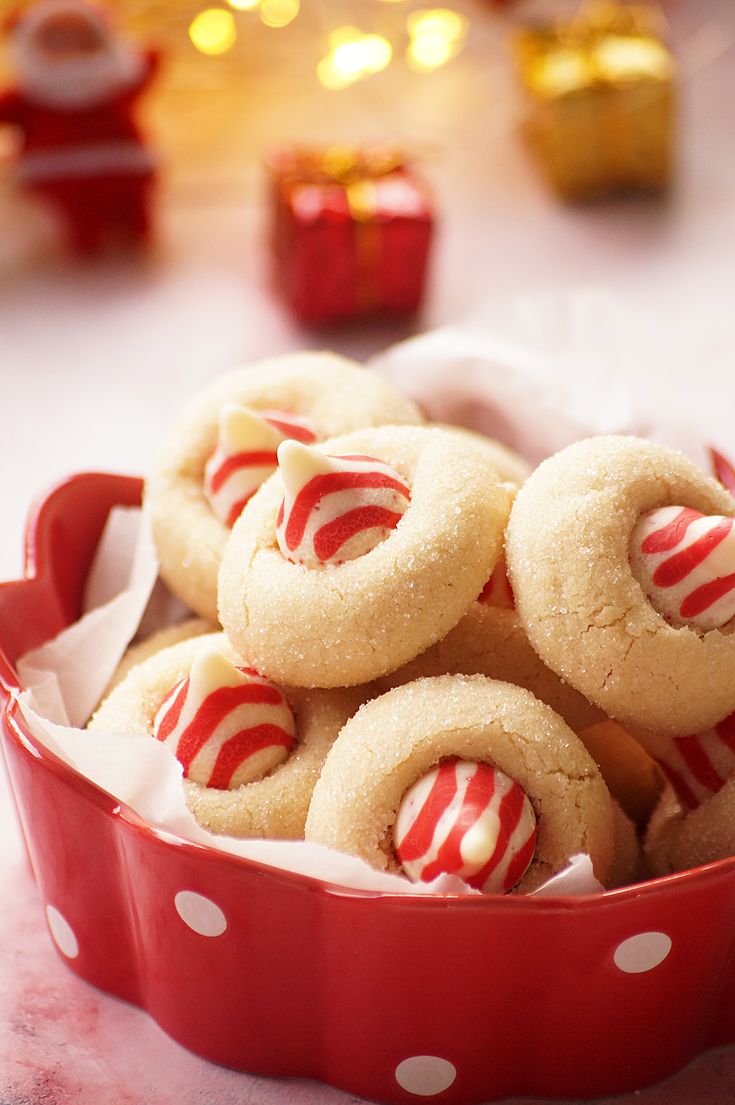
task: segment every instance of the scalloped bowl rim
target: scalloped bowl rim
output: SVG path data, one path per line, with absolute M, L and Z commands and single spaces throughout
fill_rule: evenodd
M 76 789 L 111 815 L 127 823 L 134 831 L 153 838 L 170 846 L 235 868 L 244 867 L 290 883 L 294 882 L 311 891 L 359 899 L 387 899 L 394 903 L 404 903 L 412 908 L 435 909 L 457 908 L 550 911 L 604 908 L 605 903 L 632 897 L 638 898 L 676 887 L 680 883 L 689 884 L 718 877 L 728 877 L 735 869 L 735 855 L 693 868 L 598 893 L 570 896 L 546 894 L 539 896 L 494 895 L 480 896 L 472 894 L 430 895 L 392 892 L 353 888 L 250 858 L 236 855 L 190 840 L 149 823 L 125 802 L 119 800 L 64 761 L 31 734 L 21 716 L 17 696 L 20 686 L 17 681 L 11 684 L 0 666 L 0 690 L 6 699 L 3 710 L 12 737 L 54 773 L 74 785 Z M 55 496 L 69 485 L 85 479 L 116 478 L 135 481 L 141 478 L 127 474 L 98 471 L 81 471 L 62 478 L 34 500 L 29 511 L 25 532 L 25 575 L 20 579 L 0 582 L 0 587 L 19 586 L 44 576 L 48 569 L 38 537 L 42 530 L 45 511 Z

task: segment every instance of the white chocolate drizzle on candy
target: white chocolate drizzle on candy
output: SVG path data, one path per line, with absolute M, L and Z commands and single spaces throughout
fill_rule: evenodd
M 485 605 L 503 609 L 515 609 L 515 600 L 507 571 L 506 558 L 502 556 L 482 591 L 477 600 Z
M 333 457 L 294 441 L 286 441 L 278 448 L 278 460 L 285 493 L 277 519 L 277 540 L 282 553 L 288 560 L 310 567 L 339 564 L 366 554 L 384 539 L 399 522 L 409 503 L 410 491 L 402 477 L 388 465 L 373 457 L 358 455 Z
M 536 819 L 532 805 L 521 787 L 498 769 L 483 763 L 451 759 L 445 761 L 421 778 L 403 796 L 393 830 L 394 846 L 405 873 L 413 881 L 429 882 L 442 873 L 457 875 L 471 886 L 487 893 L 506 893 L 521 880 L 533 858 L 537 834 Z
M 184 767 L 184 776 L 203 786 L 221 789 L 232 789 L 263 777 L 285 760 L 295 743 L 295 721 L 290 708 L 278 688 L 251 669 L 235 666 L 214 647 L 205 646 L 197 653 L 189 675 L 174 686 L 162 703 L 154 720 L 154 736 L 168 746 Z
M 735 536 L 732 517 L 708 516 L 687 507 L 671 506 L 646 512 L 639 518 L 633 531 L 630 548 L 630 560 L 632 571 L 654 608 L 674 627 L 688 626 L 705 632 L 722 627 L 735 616 Z
M 730 715 L 711 729 L 696 735 L 672 738 L 665 754 L 659 754 L 658 762 L 670 783 L 685 806 L 695 808 L 721 788 L 727 780 L 735 774 L 735 713 Z
M 316 434 L 306 420 L 285 412 L 268 410 L 258 411 L 229 402 L 220 411 L 218 441 L 214 452 L 206 463 L 204 471 L 204 493 L 213 511 L 227 526 L 232 527 L 249 499 L 277 467 L 277 447 L 283 441 L 291 437 L 309 443 L 316 441 Z

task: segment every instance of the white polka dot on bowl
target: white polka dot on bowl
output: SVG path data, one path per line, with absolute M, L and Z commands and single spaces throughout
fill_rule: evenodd
M 657 931 L 647 931 L 630 937 L 620 943 L 615 950 L 613 957 L 615 965 L 620 971 L 630 974 L 639 974 L 655 969 L 665 960 L 671 950 L 672 944 L 671 938 L 665 933 Z
M 440 1094 L 451 1086 L 457 1075 L 455 1066 L 446 1059 L 430 1055 L 417 1055 L 405 1059 L 395 1068 L 395 1080 L 406 1091 L 417 1096 L 427 1097 Z
M 227 921 L 224 913 L 220 907 L 210 899 L 193 891 L 184 890 L 179 892 L 175 895 L 174 902 L 176 910 L 183 922 L 192 930 L 199 935 L 207 937 L 217 937 L 223 934 L 227 928 Z
M 66 957 L 70 959 L 76 958 L 79 953 L 79 946 L 77 938 L 72 928 L 66 919 L 57 908 L 52 905 L 46 905 L 46 916 L 51 935 L 59 951 Z

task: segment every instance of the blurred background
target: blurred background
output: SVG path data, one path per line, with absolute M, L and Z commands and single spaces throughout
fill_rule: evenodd
M 564 29 L 591 9 L 555 0 L 497 4 L 484 0 L 455 0 L 440 8 L 403 0 L 111 0 L 103 11 L 112 34 L 138 51 L 157 50 L 160 66 L 131 111 L 158 166 L 149 246 L 79 258 L 68 247 L 57 209 L 23 180 L 22 129 L 0 123 L 0 378 L 4 416 L 1 455 L 6 513 L 0 568 L 5 578 L 19 571 L 21 527 L 31 499 L 60 476 L 86 467 L 145 472 L 157 443 L 184 400 L 213 374 L 262 355 L 302 347 L 329 346 L 362 360 L 401 339 L 527 292 L 602 287 L 662 330 L 688 324 L 686 347 L 700 361 L 688 405 L 724 419 L 722 404 L 710 402 L 727 362 L 735 216 L 735 141 L 731 106 L 735 9 L 727 0 L 670 0 L 644 11 L 644 41 L 661 41 L 676 60 L 671 75 L 634 52 L 622 58 L 622 88 L 670 86 L 674 99 L 669 168 L 654 194 L 634 188 L 572 202 L 559 196 L 521 130 L 535 108 L 513 49 L 518 33 L 546 20 L 560 24 L 563 48 L 579 46 Z M 271 234 L 274 217 L 273 183 L 264 162 L 275 149 L 322 148 L 337 143 L 363 147 L 386 142 L 407 158 L 434 195 L 434 238 L 420 310 L 390 318 L 353 317 L 336 326 L 305 325 L 294 314 L 275 276 Z M 575 85 L 566 57 L 557 88 L 540 92 L 549 127 L 575 126 L 574 109 L 589 112 L 584 127 L 595 129 L 597 107 Z M 1 0 L 4 31 L 0 88 L 18 89 L 18 61 L 10 47 L 19 13 L 39 7 Z M 592 18 L 602 22 L 642 10 L 602 4 Z M 623 131 L 629 106 L 615 103 Z M 632 376 L 645 374 L 651 365 L 630 364 Z M 657 368 L 662 388 L 669 374 L 662 363 Z

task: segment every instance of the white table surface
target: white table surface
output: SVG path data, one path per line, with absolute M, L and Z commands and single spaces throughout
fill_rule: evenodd
M 448 323 L 483 301 L 532 290 L 603 286 L 666 334 L 682 332 L 676 350 L 620 367 L 630 382 L 683 422 L 691 418 L 722 447 L 727 447 L 733 401 L 733 255 L 735 248 L 735 124 L 732 113 L 735 7 L 724 0 L 681 1 L 670 6 L 673 29 L 688 69 L 682 92 L 678 185 L 666 204 L 641 199 L 577 209 L 557 205 L 534 175 L 514 133 L 498 20 L 476 3 L 463 5 L 474 19 L 467 51 L 444 71 L 429 78 L 388 71 L 382 84 L 334 95 L 309 85 L 296 100 L 283 74 L 258 75 L 262 96 L 257 114 L 241 122 L 236 149 L 215 144 L 212 172 L 192 159 L 184 130 L 164 131 L 165 89 L 160 93 L 155 126 L 170 165 L 161 196 L 158 245 L 146 263 L 99 262 L 79 268 L 60 257 L 47 219 L 0 178 L 0 469 L 4 518 L 0 533 L 0 579 L 22 572 L 21 533 L 31 499 L 63 475 L 86 468 L 143 473 L 180 402 L 217 372 L 269 353 L 327 345 L 362 359 L 412 331 L 407 326 L 357 326 L 331 333 L 305 334 L 291 321 L 269 288 L 260 154 L 279 141 L 393 137 L 423 148 L 442 214 L 428 302 L 413 331 Z M 4 1105 L 115 1105 L 122 1102 L 168 1105 L 345 1102 L 350 1098 L 325 1086 L 241 1076 L 198 1060 L 167 1039 L 146 1015 L 96 992 L 73 976 L 53 952 L 21 850 L 4 781 L 0 782 L 0 871 L 5 893 L 0 919 L 0 1102 Z M 669 1083 L 615 1100 L 661 1105 L 731 1105 L 735 1080 L 735 1049 L 723 1049 L 697 1061 Z

